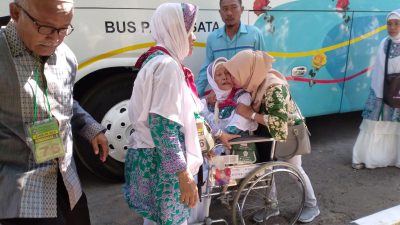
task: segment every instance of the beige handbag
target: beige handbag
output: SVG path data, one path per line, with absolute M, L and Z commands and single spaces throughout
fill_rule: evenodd
M 277 142 L 275 152 L 275 157 L 279 159 L 284 160 L 289 159 L 296 155 L 310 154 L 311 150 L 310 137 L 311 135 L 307 127 L 304 119 L 296 103 L 293 102 L 297 111 L 302 119 L 303 123 L 296 125 L 288 126 L 288 136 L 286 142 Z

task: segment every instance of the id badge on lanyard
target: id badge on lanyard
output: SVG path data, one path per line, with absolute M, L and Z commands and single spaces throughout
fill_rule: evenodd
M 44 84 L 49 116 L 48 119 L 40 121 L 36 121 L 37 117 L 37 106 L 36 97 L 38 82 L 38 67 L 36 67 L 36 87 L 34 95 L 34 116 L 32 124 L 28 125 L 27 129 L 32 141 L 32 149 L 36 164 L 37 163 L 41 163 L 57 158 L 65 156 L 64 146 L 62 140 L 60 136 L 59 125 L 57 120 L 51 117 L 50 104 L 48 98 L 48 92 L 47 85 Z
M 195 113 L 196 120 L 196 124 L 198 136 L 200 144 L 201 151 L 203 152 L 203 153 L 208 151 L 206 139 L 205 134 L 204 120 L 199 114 Z
M 189 87 L 189 90 L 195 105 L 197 110 L 196 111 L 194 114 L 195 118 L 196 125 L 199 141 L 200 146 L 202 153 L 206 153 L 209 149 L 209 147 L 207 144 L 206 133 L 205 129 L 206 129 L 204 124 L 205 122 L 203 117 L 202 117 L 199 112 L 202 110 L 200 110 L 199 101 L 197 101 L 197 96 L 195 96 L 193 92 Z
M 36 163 L 40 163 L 60 157 L 63 157 L 65 154 L 63 144 L 59 133 L 59 129 L 58 122 L 54 118 L 50 118 L 45 120 L 36 122 L 30 125 L 28 128 L 29 133 L 33 143 L 33 148 L 32 148 L 34 156 Z

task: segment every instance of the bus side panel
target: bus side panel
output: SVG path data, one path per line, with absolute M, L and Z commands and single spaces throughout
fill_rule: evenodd
M 305 116 L 314 116 L 335 113 L 339 112 L 342 97 L 343 81 L 345 74 L 346 58 L 348 45 L 344 44 L 348 42 L 350 37 L 350 33 L 349 29 L 340 29 L 338 25 L 344 23 L 341 15 L 334 11 L 277 11 L 271 10 L 261 14 L 255 22 L 255 25 L 261 29 L 265 37 L 266 47 L 267 51 L 275 57 L 276 61 L 273 66 L 284 74 L 287 78 L 291 86 L 292 93 L 302 110 Z M 291 77 L 291 69 L 297 66 L 305 66 L 309 69 L 305 77 L 297 78 Z M 336 26 L 335 35 L 328 35 Z M 288 3 L 287 8 L 293 8 Z
M 66 40 L 67 44 L 71 47 L 79 60 L 80 66 L 86 66 L 106 58 L 111 58 L 116 57 L 123 58 L 127 57 L 132 58 L 132 66 L 134 63 L 133 59 L 139 56 L 148 46 L 144 45 L 154 43 L 151 37 L 149 25 L 153 10 L 137 9 L 121 9 L 99 8 L 76 8 L 73 23 L 77 28 Z
M 195 76 L 197 76 L 205 60 L 206 48 L 206 43 L 208 34 L 221 27 L 224 26 L 218 10 L 204 10 L 200 9 L 198 17 L 197 17 L 194 29 L 194 33 L 196 37 L 196 41 L 194 45 L 194 50 L 191 56 L 185 59 L 184 64 L 190 68 Z M 246 19 L 243 16 L 242 19 Z
M 151 46 L 155 44 L 150 32 L 150 22 L 154 9 L 134 9 L 100 8 L 76 8 L 73 22 L 74 26 L 78 28 L 65 40 L 75 53 L 80 62 L 80 70 L 83 68 L 105 59 L 116 58 L 128 58 L 132 60 L 131 65 L 134 65 L 136 59 Z M 205 43 L 208 34 L 223 25 L 218 10 L 200 10 L 195 26 L 194 32 L 197 38 L 193 55 L 187 58 L 184 63 L 189 66 L 196 76 L 205 58 Z M 87 74 L 80 74 L 79 78 Z M 89 20 L 86 18 L 94 18 Z

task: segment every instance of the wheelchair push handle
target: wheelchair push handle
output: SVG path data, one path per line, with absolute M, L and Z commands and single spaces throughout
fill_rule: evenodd
M 241 137 L 233 139 L 228 142 L 231 144 L 245 144 L 249 143 L 266 142 L 271 142 L 276 141 L 273 138 L 269 137 L 265 137 L 253 135 L 248 136 L 242 137 Z

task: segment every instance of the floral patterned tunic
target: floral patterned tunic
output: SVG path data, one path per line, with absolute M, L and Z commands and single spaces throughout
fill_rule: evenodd
M 377 98 L 374 91 L 371 89 L 364 109 L 362 115 L 363 118 L 366 119 L 378 121 L 379 120 L 400 122 L 400 108 L 393 108 L 383 103 L 383 99 L 381 98 Z
M 267 89 L 260 109 L 260 113 L 266 114 L 264 116 L 265 125 L 266 124 L 272 137 L 278 141 L 286 141 L 288 133 L 288 125 L 296 125 L 302 123 L 302 119 L 296 109 L 294 102 L 290 99 L 290 95 L 289 91 L 287 87 L 283 85 L 276 85 Z
M 125 184 L 123 188 L 125 197 L 129 207 L 133 209 L 143 217 L 153 221 L 160 225 L 178 225 L 186 221 L 189 216 L 190 211 L 186 206 L 180 203 L 179 198 L 180 193 L 178 177 L 176 173 L 186 169 L 184 134 L 180 131 L 181 125 L 156 114 L 149 114 L 149 122 L 151 133 L 156 148 L 129 149 L 126 156 L 125 167 Z

